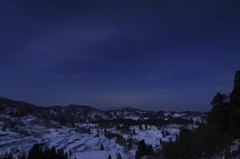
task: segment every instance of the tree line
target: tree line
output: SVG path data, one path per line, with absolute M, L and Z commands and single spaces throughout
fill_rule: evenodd
M 23 154 L 18 156 L 18 159 L 68 159 L 68 157 L 67 153 L 64 153 L 63 149 L 56 150 L 55 147 L 51 147 L 51 148 L 46 147 L 44 150 L 41 145 L 42 144 L 34 144 L 32 148 L 30 150 L 28 154 L 29 155 Z M 3 159 L 13 159 L 13 155 L 10 153 L 6 153 Z
M 223 94 L 218 92 L 214 97 L 211 103 L 212 107 L 208 115 L 206 124 L 202 124 L 195 130 L 190 130 L 184 127 L 181 128 L 179 135 L 176 139 L 176 141 L 162 142 L 162 148 L 159 153 L 155 154 L 155 158 L 174 159 L 186 159 L 190 158 L 194 159 L 207 158 L 215 158 L 220 155 L 221 156 L 225 155 L 225 158 L 236 158 L 240 153 L 240 146 L 237 151 L 230 152 L 228 148 L 232 143 L 235 140 L 240 138 L 240 70 L 238 70 L 235 75 L 233 89 L 230 95 Z

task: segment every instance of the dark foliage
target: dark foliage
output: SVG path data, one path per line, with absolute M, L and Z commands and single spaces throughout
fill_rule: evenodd
M 102 152 L 104 149 L 104 147 L 102 143 L 100 149 Z
M 132 143 L 133 142 L 129 142 L 128 145 L 128 149 L 132 149 L 133 148 Z
M 219 93 L 216 94 L 211 102 L 212 108 L 208 115 L 208 124 L 202 124 L 194 131 L 184 128 L 180 129 L 180 133 L 175 142 L 170 141 L 168 142 L 164 142 L 160 141 L 162 144 L 162 150 L 158 154 L 159 158 L 173 159 L 200 158 L 213 158 L 217 155 L 224 153 L 226 158 L 236 158 L 239 153 L 235 152 L 230 153 L 227 148 L 232 142 L 234 140 L 240 137 L 240 75 L 240 71 L 237 71 L 235 76 L 234 83 L 234 87 L 229 98 L 227 95 Z
M 138 148 L 135 155 L 135 159 L 139 159 L 143 156 L 153 154 L 151 153 L 155 153 L 154 152 L 152 145 L 147 145 L 144 140 L 140 140 L 142 141 L 138 142 Z
M 121 154 L 120 152 L 117 156 L 117 159 L 122 159 Z
M 158 118 L 154 119 L 140 120 L 122 119 L 104 120 L 94 121 L 91 123 L 98 123 L 99 125 L 110 125 L 108 124 L 115 125 L 122 124 L 127 126 L 140 125 L 144 124 L 148 125 L 161 126 L 172 124 L 178 124 L 185 125 L 192 124 L 195 122 L 192 120 L 180 118 L 174 118 L 170 116 L 169 115 L 168 120 L 167 120 L 160 118 L 159 120 Z M 115 128 L 120 129 L 122 128 L 118 126 Z M 108 127 L 110 126 L 106 126 Z
M 11 153 L 7 153 L 5 154 L 3 159 L 13 159 L 13 157 Z
M 230 120 L 230 126 L 233 133 L 233 137 L 238 138 L 240 138 L 240 70 L 238 70 L 235 75 L 234 82 L 233 90 L 232 91 L 230 95 L 230 104 L 229 113 L 231 117 L 229 120 Z
M 34 144 L 32 148 L 31 148 L 27 157 L 27 159 L 68 159 L 67 154 L 63 152 L 63 150 L 62 149 L 56 150 L 55 147 L 50 148 L 52 149 L 47 148 L 43 149 L 42 150 L 41 145 L 37 144 Z

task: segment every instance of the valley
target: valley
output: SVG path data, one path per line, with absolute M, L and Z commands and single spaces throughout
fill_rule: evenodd
M 10 100 L 5 98 L 1 98 L 0 131 L 0 154 L 3 158 L 6 153 L 11 153 L 15 159 L 20 155 L 27 155 L 29 151 L 34 144 L 40 144 L 43 148 L 47 147 L 49 148 L 54 147 L 58 150 L 62 150 L 67 154 L 69 159 L 91 159 L 108 158 L 110 155 L 112 159 L 120 157 L 124 159 L 134 158 L 138 147 L 138 143 L 143 140 L 146 144 L 152 147 L 155 153 L 162 148 L 161 142 L 175 141 L 179 133 L 181 127 L 192 129 L 198 128 L 198 124 L 205 123 L 207 113 L 193 112 L 166 112 L 162 111 L 156 112 L 145 111 L 132 108 L 124 108 L 117 110 L 102 111 L 91 107 L 72 105 L 64 107 L 57 106 L 44 108 L 35 106 L 27 103 Z

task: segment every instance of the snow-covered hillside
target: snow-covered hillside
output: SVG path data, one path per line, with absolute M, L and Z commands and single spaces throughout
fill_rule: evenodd
M 107 128 L 105 131 L 113 133 L 117 133 L 122 134 L 125 141 L 127 141 L 117 145 L 116 141 L 116 137 L 109 139 L 103 134 L 105 134 L 104 129 L 93 124 L 89 125 L 82 123 L 81 125 L 90 129 L 90 134 L 86 133 L 81 133 L 79 128 L 70 128 L 64 127 L 57 129 L 52 128 L 48 128 L 38 125 L 34 125 L 32 128 L 28 127 L 26 131 L 34 131 L 31 129 L 37 130 L 36 134 L 40 135 L 36 137 L 32 136 L 27 136 L 20 133 L 14 132 L 7 129 L 4 131 L 0 130 L 0 155 L 3 156 L 6 152 L 13 153 L 15 157 L 23 153 L 27 153 L 34 143 L 41 143 L 48 147 L 56 147 L 56 149 L 62 149 L 69 154 L 70 158 L 74 159 L 75 157 L 81 159 L 92 159 L 107 158 L 110 154 L 114 159 L 119 152 L 124 159 L 134 158 L 137 147 L 136 145 L 137 141 L 144 140 L 147 144 L 151 144 L 156 151 L 160 146 L 160 137 L 164 141 L 168 141 L 170 138 L 175 141 L 175 136 L 179 131 L 179 125 L 173 125 L 160 128 L 160 129 L 154 126 L 149 127 L 146 131 L 144 125 L 141 131 L 138 126 L 131 126 L 130 129 L 135 129 L 136 134 L 132 135 L 127 133 L 122 133 L 114 128 Z M 131 139 L 133 142 L 133 147 L 130 149 L 127 147 L 128 139 Z M 167 136 L 162 134 L 162 130 L 170 132 Z M 101 152 L 100 148 L 103 143 L 104 149 Z
M 3 157 L 5 153 L 12 153 L 15 158 L 21 154 L 27 154 L 31 147 L 37 143 L 42 145 L 42 147 L 54 147 L 57 149 L 63 149 L 71 159 L 91 159 L 108 158 L 109 154 L 113 159 L 120 155 L 124 159 L 134 158 L 137 148 L 138 141 L 144 140 L 146 144 L 151 145 L 156 153 L 161 147 L 160 140 L 163 141 L 175 140 L 176 136 L 180 132 L 180 127 L 184 126 L 193 129 L 197 127 L 197 122 L 205 122 L 206 114 L 197 112 L 167 112 L 161 111 L 157 112 L 140 110 L 128 107 L 117 110 L 113 110 L 103 111 L 87 106 L 70 105 L 66 107 L 57 106 L 51 107 L 38 107 L 28 103 L 15 101 L 4 98 L 0 98 L 0 156 Z M 100 148 L 104 146 L 104 150 Z M 150 122 L 156 122 L 153 124 Z

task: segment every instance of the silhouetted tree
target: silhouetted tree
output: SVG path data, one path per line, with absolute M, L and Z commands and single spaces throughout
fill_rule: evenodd
M 169 132 L 167 130 L 165 134 L 167 137 L 169 134 Z
M 233 89 L 230 95 L 230 124 L 229 124 L 234 138 L 239 138 L 240 136 L 240 70 L 239 70 L 235 72 L 234 84 Z
M 3 159 L 13 159 L 13 157 L 11 153 L 6 153 Z
M 118 153 L 117 158 L 118 159 L 122 159 L 121 154 L 122 153 Z
M 230 95 L 230 101 L 232 105 L 237 106 L 239 107 L 240 103 L 240 70 L 236 71 L 234 79 L 234 84 L 233 89 Z
M 140 159 L 142 156 L 149 155 L 154 152 L 152 145 L 146 145 L 145 141 L 143 140 L 142 140 L 138 142 L 138 148 L 135 155 L 135 159 Z
M 64 155 L 63 149 L 60 149 L 56 151 L 55 147 L 50 148 L 52 149 L 47 148 L 46 147 L 44 151 L 39 144 L 34 144 L 32 148 L 31 148 L 27 157 L 27 159 L 67 159 L 67 154 L 65 153 Z
M 132 143 L 130 141 L 128 144 L 128 149 L 132 149 Z
M 161 144 L 163 143 L 161 137 L 159 141 L 160 141 L 160 145 Z
M 133 131 L 133 135 L 137 134 L 136 133 L 134 128 Z
M 3 124 L 2 129 L 2 131 L 6 131 L 6 127 L 5 124 Z
M 26 155 L 24 154 L 20 155 L 19 154 L 18 159 L 26 159 Z
M 211 103 L 212 107 L 208 115 L 208 123 L 216 127 L 216 129 L 223 133 L 226 133 L 227 130 L 229 130 L 229 113 L 228 108 L 229 104 L 229 100 L 227 95 L 219 93 L 217 93 L 214 97 Z
M 104 147 L 102 143 L 100 149 L 102 152 L 104 149 Z
M 234 87 L 229 97 L 227 95 L 219 93 L 216 94 L 211 102 L 212 108 L 209 113 L 208 116 L 207 124 L 199 124 L 199 127 L 193 131 L 185 128 L 181 128 L 178 138 L 176 135 L 176 141 L 162 142 L 162 148 L 159 154 L 159 158 L 173 159 L 178 158 L 178 159 L 195 158 L 214 158 L 218 155 L 225 151 L 225 158 L 230 158 L 229 153 L 227 149 L 231 144 L 233 140 L 240 137 L 240 70 L 236 72 L 234 82 Z M 231 154 L 231 158 L 237 158 L 237 155 Z M 164 132 L 161 133 L 164 134 Z

